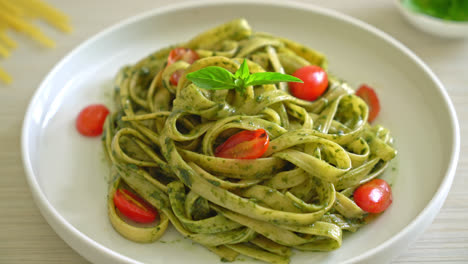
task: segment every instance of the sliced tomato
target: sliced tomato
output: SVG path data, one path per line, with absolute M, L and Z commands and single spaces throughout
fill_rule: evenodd
M 199 57 L 198 53 L 193 50 L 189 48 L 185 48 L 179 47 L 172 50 L 171 51 L 168 57 L 168 65 L 170 65 L 175 62 L 181 60 L 185 61 L 190 64 L 199 59 Z
M 362 185 L 356 189 L 353 195 L 355 203 L 363 210 L 370 213 L 380 213 L 384 211 L 389 207 L 393 200 L 391 188 L 388 183 L 384 180 L 380 179 L 374 179 Z
M 369 108 L 369 113 L 368 122 L 372 122 L 378 115 L 380 111 L 380 103 L 376 93 L 375 93 L 374 89 L 369 86 L 365 84 L 362 84 L 356 92 L 356 95 L 360 97 L 365 101 Z
M 179 70 L 175 72 L 171 75 L 170 80 L 171 84 L 175 86 L 177 86 L 180 78 L 184 72 L 184 70 Z
M 128 218 L 136 222 L 141 223 L 150 223 L 155 221 L 157 215 L 157 211 L 148 203 L 136 194 L 126 189 L 118 189 L 115 193 L 113 199 L 115 205 L 118 210 L 124 215 Z
M 230 137 L 222 144 L 216 148 L 215 153 L 216 157 L 236 159 L 253 159 L 260 158 L 266 151 L 268 147 L 269 143 L 269 137 L 267 133 L 264 129 L 258 129 L 254 131 L 245 130 L 238 133 Z
M 192 64 L 192 63 L 200 58 L 197 52 L 189 48 L 185 48 L 179 47 L 172 50 L 171 51 L 168 57 L 167 61 L 167 65 L 170 65 L 177 61 L 182 60 L 190 64 Z M 183 73 L 183 70 L 179 70 L 172 74 L 170 81 L 172 85 L 177 86 L 179 80 Z
M 80 134 L 91 137 L 98 136 L 103 133 L 103 125 L 107 116 L 110 113 L 107 107 L 101 104 L 94 104 L 86 107 L 80 111 L 76 120 L 76 128 Z

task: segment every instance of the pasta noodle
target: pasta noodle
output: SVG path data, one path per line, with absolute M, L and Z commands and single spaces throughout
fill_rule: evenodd
M 7 83 L 11 83 L 12 81 L 12 77 L 5 71 L 0 67 L 0 80 L 2 80 Z
M 9 57 L 11 49 L 16 48 L 17 43 L 6 34 L 6 29 L 13 29 L 30 37 L 39 43 L 46 47 L 55 47 L 55 42 L 49 38 L 36 26 L 29 21 L 36 18 L 43 19 L 51 25 L 64 32 L 71 32 L 72 29 L 69 23 L 69 18 L 58 10 L 39 0 L 0 0 L 0 57 L 6 58 Z M 12 81 L 12 79 L 4 70 L 0 69 L 0 80 L 8 83 Z
M 276 71 L 291 74 L 298 68 L 312 64 L 327 68 L 327 62 L 324 55 L 291 40 L 253 31 L 245 19 L 237 19 L 200 34 L 191 40 L 175 46 L 194 49 L 201 57 L 192 64 L 178 61 L 166 67 L 167 56 L 173 47 L 164 48 L 121 70 L 115 80 L 115 98 L 116 111 L 107 118 L 104 129 L 103 145 L 111 164 L 111 179 L 108 206 L 110 220 L 115 229 L 128 239 L 139 242 L 152 242 L 161 237 L 170 223 L 184 236 L 206 247 L 227 261 L 234 261 L 239 254 L 272 263 L 289 263 L 291 249 L 307 251 L 330 251 L 341 247 L 343 230 L 353 232 L 363 225 L 366 213 L 355 204 L 352 198 L 353 189 L 381 175 L 396 154 L 389 131 L 381 126 L 371 126 L 368 122 L 368 107 L 345 82 L 329 76 L 329 86 L 325 94 L 316 101 L 311 102 L 298 99 L 288 93 L 286 84 L 248 87 L 244 96 L 233 90 L 207 90 L 199 88 L 186 78 L 186 74 L 210 66 L 220 66 L 234 73 L 245 58 L 252 72 Z M 259 159 L 227 159 L 214 156 L 214 148 L 230 136 L 241 130 L 255 130 L 261 128 L 266 130 L 271 140 L 266 153 Z M 155 225 L 139 226 L 123 220 L 116 210 L 112 201 L 117 188 L 131 188 L 159 211 L 159 219 Z M 179 70 L 184 71 L 176 87 L 171 83 L 170 77 Z

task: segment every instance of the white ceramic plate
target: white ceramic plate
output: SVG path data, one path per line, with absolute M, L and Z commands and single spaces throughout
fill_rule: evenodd
M 183 42 L 198 32 L 237 17 L 246 17 L 256 31 L 265 31 L 299 41 L 323 52 L 328 56 L 332 72 L 355 85 L 365 82 L 375 87 L 381 100 L 382 110 L 377 121 L 392 130 L 399 153 L 399 164 L 386 176 L 394 177 L 394 203 L 382 216 L 356 233 L 345 237 L 341 249 L 328 253 L 296 252 L 291 263 L 328 263 L 357 262 L 382 263 L 399 253 L 429 225 L 439 210 L 449 190 L 457 163 L 459 147 L 459 131 L 454 109 L 442 85 L 422 61 L 401 44 L 382 32 L 362 22 L 335 12 L 304 4 L 237 1 L 227 1 L 190 3 L 155 10 L 125 21 L 93 37 L 64 58 L 47 76 L 35 94 L 25 116 L 22 139 L 22 148 L 25 168 L 32 193 L 43 215 L 56 232 L 72 247 L 89 260 L 98 263 L 203 263 L 219 263 L 219 258 L 202 247 L 180 237 L 173 229 L 161 239 L 168 243 L 138 244 L 126 240 L 114 231 L 108 220 L 106 211 L 107 171 L 99 139 L 91 139 L 80 136 L 75 130 L 74 124 L 77 113 L 86 105 L 98 102 L 109 103 L 113 77 L 121 66 L 135 62 L 152 51 L 173 43 Z

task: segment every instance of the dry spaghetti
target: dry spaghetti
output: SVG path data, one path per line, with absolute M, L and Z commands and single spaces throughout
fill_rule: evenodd
M 10 56 L 11 51 L 17 47 L 17 43 L 7 34 L 7 30 L 11 29 L 17 32 L 24 34 L 46 47 L 50 48 L 55 46 L 55 42 L 44 34 L 41 29 L 32 23 L 33 20 L 38 19 L 42 19 L 52 26 L 64 32 L 70 32 L 72 29 L 70 25 L 69 18 L 64 14 L 50 5 L 39 0 L 0 0 L 0 58 L 6 58 Z M 10 83 L 12 81 L 12 77 L 4 70 L 0 66 L 0 80 L 6 83 Z

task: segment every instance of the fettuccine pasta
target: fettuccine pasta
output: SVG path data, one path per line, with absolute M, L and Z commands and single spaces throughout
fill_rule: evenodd
M 128 239 L 138 242 L 153 242 L 161 237 L 170 223 L 182 235 L 208 248 L 226 261 L 234 261 L 239 254 L 272 263 L 288 263 L 292 249 L 307 251 L 331 251 L 341 247 L 343 231 L 355 231 L 364 224 L 365 212 L 354 203 L 352 194 L 357 187 L 381 175 L 396 154 L 389 131 L 381 126 L 371 126 L 368 122 L 368 107 L 349 85 L 337 78 L 329 77 L 329 85 L 325 94 L 313 102 L 301 100 L 288 93 L 287 83 L 250 86 L 243 95 L 233 90 L 203 90 L 185 78 L 187 74 L 209 66 L 220 66 L 234 73 L 245 58 L 252 73 L 256 72 L 273 71 L 291 74 L 298 68 L 309 65 L 328 66 L 324 55 L 292 40 L 252 31 L 246 20 L 237 19 L 202 33 L 185 43 L 159 50 L 136 63 L 122 68 L 115 80 L 115 111 L 106 119 L 103 138 L 103 144 L 111 165 L 112 182 L 109 191 L 108 211 L 111 223 L 118 232 Z M 258 159 L 232 159 L 216 157 L 213 150 L 230 136 L 242 130 L 255 130 L 261 128 L 267 131 L 271 141 L 265 154 Z M 112 200 L 118 188 L 130 188 L 158 210 L 159 218 L 153 225 L 142 226 L 126 221 L 116 209 Z M 200 57 L 191 64 L 181 60 L 166 66 L 169 53 L 175 46 L 194 49 Z M 176 86 L 170 80 L 175 72 L 183 72 Z

